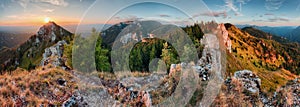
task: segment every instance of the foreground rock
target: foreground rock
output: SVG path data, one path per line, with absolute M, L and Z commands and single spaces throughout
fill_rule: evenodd
M 70 70 L 70 68 L 65 65 L 65 63 L 67 59 L 63 58 L 64 49 L 64 45 L 68 45 L 66 41 L 62 40 L 63 41 L 59 41 L 54 45 L 50 47 L 46 48 L 43 54 L 43 59 L 41 61 L 41 66 L 44 66 L 50 63 L 56 67 L 60 67 L 65 70 Z
M 260 86 L 261 86 L 261 82 L 260 78 L 251 71 L 249 70 L 242 70 L 234 73 L 234 76 L 226 79 L 223 88 L 222 92 L 215 101 L 214 104 L 216 106 L 220 105 L 237 106 L 256 106 L 277 107 L 277 106 L 284 107 L 296 107 L 300 106 L 299 100 L 300 92 L 300 83 L 298 79 L 292 80 L 287 82 L 285 86 L 283 86 L 277 90 L 271 95 L 267 95 L 266 93 L 262 92 Z
M 246 70 L 241 70 L 243 71 L 238 71 L 234 73 L 234 78 L 235 78 L 242 82 L 244 88 L 250 92 L 253 93 L 259 93 L 261 84 L 261 80 L 259 79 L 257 75 L 253 74 L 252 71 Z

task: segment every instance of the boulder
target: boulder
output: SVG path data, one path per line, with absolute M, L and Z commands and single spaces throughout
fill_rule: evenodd
M 243 83 L 243 87 L 247 90 L 252 93 L 259 93 L 260 91 L 261 82 L 260 78 L 253 73 L 251 72 L 253 71 L 247 70 L 240 70 L 242 71 L 238 71 L 234 73 L 234 77 L 241 81 Z

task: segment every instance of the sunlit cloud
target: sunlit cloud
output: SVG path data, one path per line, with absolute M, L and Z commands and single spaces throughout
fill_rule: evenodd
M 50 13 L 51 13 L 55 10 L 53 9 L 46 9 L 44 10 L 43 11 L 43 12 Z
M 12 2 L 16 2 L 22 6 L 24 8 L 26 8 L 29 3 L 45 3 L 58 6 L 67 6 L 68 4 L 69 3 L 64 0 L 12 0 Z
M 18 16 L 16 15 L 10 15 L 5 17 L 9 18 L 18 18 Z

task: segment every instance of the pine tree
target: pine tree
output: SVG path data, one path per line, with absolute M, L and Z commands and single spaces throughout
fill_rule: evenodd
M 99 36 L 96 43 L 95 52 L 96 68 L 99 71 L 111 71 L 111 67 L 108 55 L 109 51 L 108 49 L 102 48 L 102 40 L 101 36 Z

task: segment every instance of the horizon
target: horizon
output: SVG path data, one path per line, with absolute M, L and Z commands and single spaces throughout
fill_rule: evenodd
M 104 24 L 100 23 L 90 24 L 61 24 L 54 21 L 53 22 L 55 23 L 69 31 L 73 33 L 88 33 L 94 28 L 98 29 L 103 28 L 100 30 L 103 30 L 111 26 L 119 23 L 124 21 L 117 22 L 113 24 Z M 0 31 L 10 32 L 19 33 L 32 33 L 32 34 L 36 33 L 39 29 L 41 27 L 47 23 L 42 23 L 44 24 L 36 25 L 0 25 Z M 244 26 L 240 28 L 249 27 L 255 27 L 253 26 L 262 27 L 268 27 L 272 28 L 281 27 L 285 27 L 296 28 L 300 26 L 300 25 L 298 26 L 271 26 L 263 25 L 245 24 L 233 24 L 233 25 L 238 27 L 240 26 Z M 182 27 L 189 26 L 191 25 L 183 25 L 185 26 L 180 26 Z M 201 23 L 201 21 L 198 21 L 194 23 Z M 223 23 L 221 22 L 222 23 L 217 23 L 219 24 Z M 162 21 L 161 23 L 163 24 Z M 212 19 L 211 21 L 213 21 Z M 232 24 L 231 22 L 230 24 Z
M 99 0 L 98 1 L 92 0 L 57 0 L 51 1 L 45 0 L 37 1 L 27 0 L 29 1 L 15 0 L 8 0 L 0 3 L 0 8 L 2 8 L 0 16 L 0 26 L 36 26 L 43 25 L 46 19 L 50 21 L 54 21 L 60 25 L 98 24 L 113 24 L 132 19 L 149 19 L 173 22 L 183 25 L 188 25 L 192 22 L 201 21 L 207 21 L 214 20 L 220 23 L 230 23 L 236 25 L 242 25 L 249 24 L 259 26 L 300 26 L 300 16 L 298 13 L 300 12 L 300 0 L 288 1 L 278 1 L 270 0 L 266 1 L 256 0 L 220 0 L 212 1 L 208 0 L 168 2 L 170 4 L 164 4 L 160 2 L 153 3 L 158 0 L 153 0 L 153 2 L 142 2 L 126 0 L 124 1 L 112 1 L 112 4 L 111 1 Z M 165 10 L 161 12 L 152 12 L 155 10 Z M 116 11 L 118 12 L 114 14 L 110 13 Z M 289 14 L 285 12 L 289 10 Z M 123 7 L 123 10 L 118 10 Z M 196 7 L 194 8 L 188 8 L 190 7 Z M 186 7 L 186 10 L 182 9 Z M 133 5 L 126 5 L 131 4 Z

